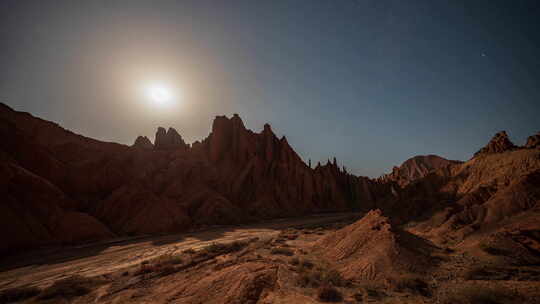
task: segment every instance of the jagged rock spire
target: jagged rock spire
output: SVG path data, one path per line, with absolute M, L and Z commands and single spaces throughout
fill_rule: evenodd
M 528 137 L 525 147 L 526 148 L 536 148 L 540 147 L 540 132 L 539 132 L 536 134 Z
M 504 131 L 500 131 L 493 137 L 487 145 L 474 154 L 474 157 L 485 154 L 499 153 L 515 149 L 516 147 L 510 140 L 506 132 Z
M 171 127 L 166 131 L 164 127 L 159 127 L 156 133 L 155 140 L 155 149 L 170 149 L 187 148 L 187 145 L 179 134 L 175 129 Z
M 154 147 L 150 140 L 145 136 L 138 136 L 135 141 L 132 147 L 136 148 L 147 149 L 153 149 Z

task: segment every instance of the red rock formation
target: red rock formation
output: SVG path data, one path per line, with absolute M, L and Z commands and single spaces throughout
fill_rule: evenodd
M 536 148 L 540 147 L 540 132 L 539 132 L 536 134 L 528 137 L 525 147 L 526 148 Z
M 210 134 L 206 139 L 187 146 L 174 129 L 159 129 L 156 135 L 155 150 L 135 149 L 122 145 L 97 141 L 72 133 L 54 124 L 11 109 L 3 104 L 0 108 L 0 134 L 6 143 L 0 150 L 1 162 L 15 164 L 47 182 L 69 200 L 44 199 L 43 206 L 51 202 L 60 213 L 85 223 L 84 231 L 68 237 L 68 242 L 78 242 L 93 238 L 90 227 L 95 226 L 95 234 L 104 237 L 114 234 L 127 235 L 181 231 L 203 225 L 240 223 L 264 218 L 298 215 L 316 212 L 346 210 L 370 210 L 379 198 L 389 191 L 368 178 L 354 176 L 337 167 L 336 162 L 310 169 L 294 151 L 285 137 L 278 139 L 267 124 L 259 134 L 246 129 L 238 114 L 228 118 L 224 116 L 216 117 Z M 45 237 L 34 229 L 29 232 L 30 236 L 18 237 L 15 233 L 12 249 L 35 246 L 34 239 L 40 239 L 46 244 L 55 242 L 56 237 Z M 5 219 L 8 226 L 19 227 L 15 222 L 22 222 L 28 211 L 20 208 Z M 58 233 L 69 228 L 63 224 L 43 231 Z M 49 223 L 43 213 L 37 213 L 36 221 Z M 148 141 L 143 138 L 136 141 L 149 148 Z M 16 185 L 22 189 L 26 187 L 24 179 Z M 23 193 L 17 191 L 13 199 L 17 201 Z M 30 204 L 31 210 L 38 207 Z
M 449 241 L 462 240 L 485 227 L 494 227 L 507 220 L 523 214 L 522 219 L 537 214 L 540 207 L 540 178 L 540 151 L 536 149 L 518 149 L 501 153 L 486 154 L 481 157 L 475 157 L 465 163 L 442 170 L 434 171 L 424 178 L 399 190 L 396 197 L 380 203 L 393 220 L 404 222 L 412 221 L 420 222 L 412 231 L 442 243 Z
M 174 128 L 169 128 L 166 132 L 163 127 L 159 127 L 156 133 L 155 138 L 155 149 L 187 149 L 188 147 L 182 138 Z
M 153 149 L 154 147 L 154 146 L 148 138 L 149 137 L 143 136 L 138 136 L 135 141 L 132 147 L 136 148 L 145 149 Z
M 506 132 L 504 131 L 500 131 L 493 137 L 487 145 L 474 154 L 474 157 L 481 155 L 496 153 L 500 153 L 516 149 L 516 146 L 510 141 Z
M 440 168 L 441 168 L 462 163 L 461 161 L 450 160 L 434 155 L 419 155 L 421 156 L 416 156 L 407 160 L 398 167 L 394 167 L 392 172 L 389 174 L 383 175 L 379 180 L 383 182 L 396 182 L 399 186 L 403 187 L 414 181 L 426 176 L 431 172 Z

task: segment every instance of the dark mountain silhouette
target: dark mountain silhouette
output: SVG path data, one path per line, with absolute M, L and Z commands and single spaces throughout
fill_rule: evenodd
M 262 219 L 331 211 L 368 210 L 374 207 L 378 198 L 389 191 L 371 179 L 352 175 L 339 168 L 335 161 L 311 168 L 296 154 L 285 137 L 277 138 L 267 123 L 259 134 L 247 129 L 237 114 L 230 118 L 219 116 L 215 118 L 210 135 L 202 141 L 187 145 L 175 129 L 158 128 L 154 145 L 145 137 L 139 136 L 132 147 L 91 139 L 66 130 L 54 123 L 37 118 L 27 113 L 17 112 L 2 104 L 0 108 L 0 129 L 4 143 L 1 150 L 3 195 L 2 213 L 3 234 L 2 252 L 41 245 L 85 241 L 113 236 L 174 232 L 207 225 L 240 223 Z

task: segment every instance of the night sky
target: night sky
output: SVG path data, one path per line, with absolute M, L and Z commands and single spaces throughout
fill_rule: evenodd
M 292 146 L 307 161 L 310 157 L 314 163 L 335 157 L 354 174 L 377 176 L 416 154 L 435 154 L 452 159 L 467 160 L 499 130 L 506 130 L 515 144 L 524 144 L 526 137 L 540 130 L 540 1 L 406 1 L 360 0 L 292 1 L 201 1 L 41 1 L 1 0 L 0 7 L 0 100 L 12 107 L 58 123 L 78 133 L 103 140 L 131 144 L 138 134 L 153 138 L 157 126 L 174 127 L 189 142 L 207 137 L 214 116 L 239 114 L 248 128 L 258 132 L 268 121 L 278 136 L 285 135 Z M 156 82 L 171 90 L 173 104 L 158 107 L 149 100 L 146 88 Z

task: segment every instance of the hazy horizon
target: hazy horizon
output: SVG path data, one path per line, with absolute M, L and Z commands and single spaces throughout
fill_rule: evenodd
M 175 128 L 187 142 L 203 139 L 210 133 L 212 120 L 217 115 L 239 114 L 248 129 L 258 132 L 269 122 L 277 136 L 286 136 L 290 144 L 303 159 L 322 163 L 334 157 L 352 173 L 376 178 L 412 156 L 434 154 L 450 159 L 467 160 L 498 131 L 506 130 L 514 144 L 522 145 L 528 136 L 540 131 L 540 68 L 539 5 L 534 1 L 342 1 L 229 1 L 192 1 L 151 3 L 147 1 L 56 1 L 54 5 L 36 1 L 3 1 L 0 5 L 0 38 L 4 53 L 0 60 L 0 101 L 15 109 L 58 123 L 65 128 L 88 137 L 131 145 L 139 134 L 153 139 L 158 126 Z M 146 88 L 157 83 L 167 87 L 173 96 L 171 105 L 159 107 L 147 99 Z

